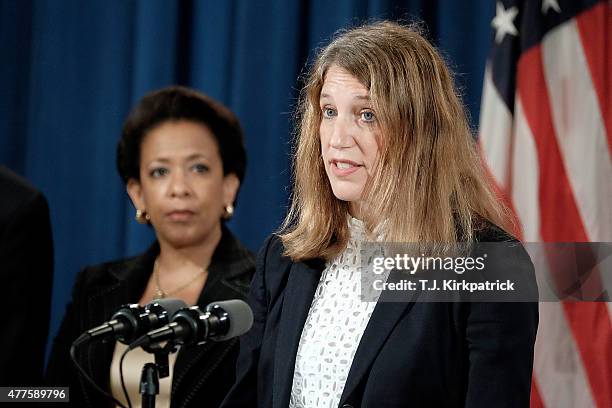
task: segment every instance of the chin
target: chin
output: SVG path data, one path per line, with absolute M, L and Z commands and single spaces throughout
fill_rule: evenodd
M 198 242 L 199 234 L 192 230 L 188 229 L 182 229 L 178 228 L 169 231 L 165 231 L 164 236 L 167 242 L 175 248 L 181 248 L 188 247 L 192 246 Z
M 356 188 L 351 186 L 347 187 L 341 186 L 336 186 L 332 185 L 332 189 L 334 196 L 338 199 L 342 201 L 350 202 L 359 201 L 361 198 L 362 188 Z

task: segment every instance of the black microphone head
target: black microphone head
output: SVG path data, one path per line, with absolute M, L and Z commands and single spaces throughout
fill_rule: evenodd
M 180 299 L 170 298 L 165 299 L 156 299 L 144 306 L 131 309 L 122 308 L 112 317 L 117 318 L 120 316 L 130 321 L 130 325 L 116 334 L 116 339 L 122 343 L 129 344 L 142 335 L 152 330 L 162 326 L 168 324 L 173 315 L 180 309 L 186 307 L 185 302 Z
M 224 341 L 243 334 L 250 330 L 253 323 L 253 314 L 249 305 L 244 301 L 237 299 L 215 302 L 210 304 L 206 307 L 206 311 L 219 316 L 226 314 L 229 322 L 229 327 L 226 333 L 220 333 L 211 339 L 215 341 Z
M 151 302 L 145 306 L 146 310 L 151 311 L 156 311 L 157 308 L 161 307 L 167 314 L 168 318 L 170 318 L 179 310 L 188 306 L 186 304 L 183 300 L 175 298 L 164 298 L 162 299 L 156 299 Z

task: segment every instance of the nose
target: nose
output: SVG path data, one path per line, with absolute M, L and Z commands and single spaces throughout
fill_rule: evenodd
M 331 132 L 331 137 L 329 143 L 332 148 L 341 149 L 352 147 L 354 144 L 354 128 L 355 124 L 347 117 L 338 116 L 333 122 Z
M 183 171 L 180 170 L 172 172 L 170 180 L 169 192 L 171 197 L 180 197 L 189 196 L 191 193 L 189 183 Z

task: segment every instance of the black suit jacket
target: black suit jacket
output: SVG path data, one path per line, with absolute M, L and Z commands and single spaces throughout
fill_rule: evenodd
M 0 337 L 0 386 L 30 385 L 40 385 L 43 373 L 45 349 L 49 325 L 53 267 L 53 247 L 48 205 L 43 195 L 22 178 L 0 165 L 0 284 L 2 288 L 0 299 L 0 326 L 2 331 Z
M 70 405 L 77 407 L 109 407 L 112 403 L 95 391 L 77 371 L 69 357 L 70 345 L 81 333 L 106 321 L 122 304 L 138 302 L 151 274 L 154 261 L 159 252 L 159 244 L 154 244 L 146 253 L 138 257 L 87 268 L 81 272 L 74 286 L 72 302 L 68 305 L 65 317 L 54 343 L 46 375 L 48 385 L 70 386 Z M 238 353 L 238 343 L 237 338 L 221 343 L 210 342 L 203 346 L 181 347 L 174 368 L 171 403 L 173 407 L 217 407 L 233 383 L 235 376 L 235 363 Z M 223 227 L 222 237 L 213 255 L 206 284 L 197 302 L 201 308 L 214 301 L 232 299 L 245 299 L 255 267 L 254 256 L 237 241 L 227 228 Z M 113 340 L 105 342 L 91 342 L 80 347 L 76 353 L 79 363 L 101 387 L 109 391 L 109 373 L 115 344 Z
M 537 303 L 461 303 L 379 302 L 375 308 L 355 354 L 340 402 L 339 407 L 528 407 L 529 402 L 534 343 L 538 321 Z M 295 263 L 282 255 L 283 247 L 279 238 L 272 236 L 266 243 L 258 257 L 256 274 L 250 290 L 249 301 L 254 313 L 254 327 L 241 338 L 240 354 L 237 367 L 237 381 L 221 407 L 241 407 L 284 408 L 288 406 L 297 350 L 302 330 L 325 263 L 319 260 Z M 523 250 L 524 258 L 517 263 L 531 271 L 533 266 Z M 485 233 L 480 240 L 487 241 L 500 237 Z

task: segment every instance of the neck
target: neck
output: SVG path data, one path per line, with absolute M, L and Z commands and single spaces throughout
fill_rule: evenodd
M 159 268 L 164 274 L 176 274 L 196 268 L 208 268 L 215 250 L 221 239 L 221 226 L 219 223 L 204 240 L 196 245 L 177 247 L 162 239 L 159 239 L 160 249 L 160 253 L 158 258 Z
M 362 220 L 361 213 L 361 202 L 359 201 L 355 201 L 353 202 L 349 202 L 349 206 L 348 210 L 350 215 L 354 218 L 361 220 Z

